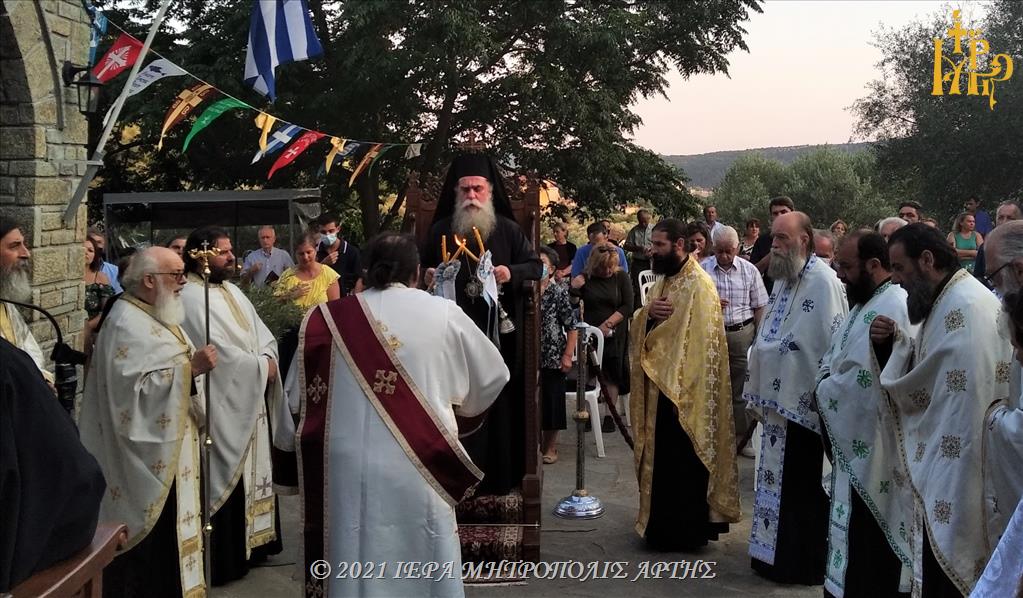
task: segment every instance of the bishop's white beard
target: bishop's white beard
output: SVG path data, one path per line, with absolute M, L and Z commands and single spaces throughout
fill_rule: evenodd
M 452 223 L 452 229 L 454 233 L 471 240 L 473 236 L 472 229 L 477 228 L 482 238 L 487 239 L 496 227 L 496 213 L 492 200 L 483 203 L 472 200 L 462 200 L 455 208 Z M 480 209 L 470 211 L 467 207 L 475 205 Z
M 180 325 L 184 319 L 184 306 L 180 295 L 174 293 L 172 290 L 164 288 L 161 284 L 154 308 L 156 319 L 169 326 L 173 326 Z
M 32 290 L 30 282 L 30 268 L 27 261 L 14 264 L 8 269 L 3 269 L 0 273 L 0 298 L 25 303 L 29 302 L 32 297 Z

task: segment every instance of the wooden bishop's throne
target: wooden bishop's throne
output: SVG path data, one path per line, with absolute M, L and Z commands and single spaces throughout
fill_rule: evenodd
M 522 290 L 524 299 L 522 326 L 524 410 L 524 454 L 525 472 L 520 485 L 509 494 L 501 496 L 489 495 L 471 497 L 460 504 L 457 508 L 463 562 L 474 562 L 508 560 L 539 561 L 542 482 L 542 462 L 540 458 L 539 375 L 539 338 L 540 305 L 539 286 L 536 281 L 524 281 Z M 542 181 L 534 176 L 511 176 L 504 181 L 515 219 L 535 248 L 540 247 L 540 190 Z M 421 185 L 414 174 L 406 191 L 406 208 L 419 248 L 425 245 L 434 218 L 445 173 L 438 179 L 428 179 Z

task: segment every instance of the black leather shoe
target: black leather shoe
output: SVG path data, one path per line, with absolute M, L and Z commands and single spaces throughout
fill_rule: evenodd
M 601 428 L 602 433 L 610 433 L 614 432 L 616 428 L 613 418 L 609 414 L 603 418 Z

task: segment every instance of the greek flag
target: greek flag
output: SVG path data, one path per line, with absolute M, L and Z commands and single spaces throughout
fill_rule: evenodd
M 266 151 L 257 151 L 250 164 L 254 164 L 265 156 L 274 154 L 282 149 L 286 144 L 290 143 L 296 134 L 302 130 L 296 125 L 288 125 L 287 127 L 283 127 L 273 132 L 268 142 Z
M 305 0 L 253 0 L 253 5 L 245 69 L 245 83 L 261 94 L 267 96 L 271 102 L 275 100 L 275 68 L 280 65 L 321 55 L 323 50 L 315 34 Z

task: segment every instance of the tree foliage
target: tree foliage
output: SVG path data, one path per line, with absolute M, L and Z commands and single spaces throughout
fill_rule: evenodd
M 991 110 L 987 97 L 966 95 L 967 85 L 965 68 L 961 80 L 963 95 L 931 95 L 935 38 L 945 38 L 944 55 L 957 62 L 964 56 L 952 54 L 952 44 L 946 33 L 952 25 L 951 8 L 897 30 L 883 29 L 876 37 L 884 58 L 877 64 L 882 76 L 869 86 L 870 94 L 854 103 L 859 136 L 878 140 L 876 147 L 879 175 L 903 191 L 903 197 L 919 200 L 927 212 L 945 224 L 962 209 L 964 198 L 976 193 L 990 210 L 998 201 L 1023 194 L 1023 20 L 1023 3 L 1011 0 L 997 0 L 988 6 L 987 14 L 979 16 L 963 10 L 963 28 L 980 28 L 990 45 L 990 54 L 980 62 L 979 71 L 988 71 L 987 59 L 1000 52 L 1011 55 L 1016 71 L 1010 80 L 995 84 L 996 106 Z
M 285 120 L 355 140 L 424 141 L 423 155 L 411 162 L 401 159 L 400 150 L 386 155 L 349 190 L 347 169 L 320 178 L 316 173 L 326 150 L 313 148 L 267 183 L 268 160 L 249 166 L 257 136 L 250 111 L 237 111 L 220 118 L 194 140 L 186 156 L 179 151 L 188 123 L 173 130 L 159 154 L 154 148 L 165 111 L 183 84 L 180 78 L 166 78 L 129 103 L 118 126 L 139 125 L 138 145 L 122 151 L 112 148 L 100 190 L 168 190 L 254 187 L 321 186 L 330 206 L 358 210 L 366 235 L 390 224 L 397 208 L 380 220 L 384 195 L 402 188 L 410 173 L 439 175 L 457 143 L 475 132 L 503 163 L 553 180 L 589 214 L 609 213 L 625 204 L 644 200 L 666 213 L 686 215 L 696 204 L 685 188 L 684 175 L 628 140 L 641 121 L 631 108 L 638 98 L 664 93 L 672 67 L 686 78 L 697 73 L 727 72 L 727 53 L 745 48 L 743 23 L 761 0 L 707 0 L 696 2 L 613 0 L 598 3 L 579 0 L 480 0 L 469 2 L 422 0 L 362 0 L 355 2 L 308 0 L 316 29 L 325 50 L 324 58 L 278 68 L 278 100 L 269 110 Z M 178 29 L 165 28 L 154 49 L 225 91 L 261 108 L 260 96 L 241 86 L 251 0 L 187 0 L 176 4 Z M 155 0 L 135 0 L 134 4 L 107 2 L 112 17 L 144 36 L 143 10 L 152 10 Z
M 765 225 L 769 217 L 768 200 L 773 196 L 784 195 L 791 197 L 798 210 L 806 212 L 818 227 L 827 228 L 836 220 L 842 219 L 852 226 L 871 226 L 880 218 L 894 214 L 894 203 L 876 177 L 876 161 L 870 150 L 849 155 L 826 147 L 798 157 L 792 164 L 787 165 L 754 152 L 740 157 L 727 172 L 711 198 L 723 221 L 735 224 L 740 230 L 745 220 L 758 217 Z

